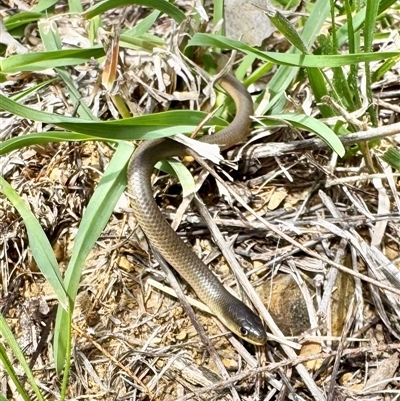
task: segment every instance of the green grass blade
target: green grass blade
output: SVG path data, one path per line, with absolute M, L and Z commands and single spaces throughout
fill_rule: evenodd
M 177 110 L 123 119 L 122 120 L 98 122 L 71 117 L 67 117 L 39 111 L 30 108 L 22 105 L 0 94 L 0 110 L 5 110 L 16 115 L 29 119 L 55 125 L 59 127 L 80 133 L 89 135 L 106 140 L 122 140 L 145 139 L 152 139 L 169 136 L 179 133 L 191 133 L 209 115 L 205 112 L 186 110 Z M 218 117 L 214 117 L 207 123 L 206 127 L 216 126 L 218 129 L 228 125 L 226 121 Z M 1 144 L 6 147 L 7 140 Z M 0 154 L 4 153 L 0 146 Z M 68 140 L 67 136 L 64 140 Z
M 156 46 L 162 48 L 165 46 L 165 41 L 161 38 L 154 35 L 149 34 L 148 31 L 151 27 L 156 21 L 159 17 L 161 13 L 160 11 L 153 11 L 152 13 L 141 21 L 133 28 L 122 33 L 120 37 L 120 45 L 127 48 L 138 49 L 142 51 L 147 51 L 151 54 Z
M 61 39 L 58 33 L 57 26 L 54 20 L 42 19 L 38 24 L 40 35 L 41 38 L 46 51 L 48 52 L 61 50 L 62 44 Z
M 163 0 L 105 0 L 88 9 L 84 14 L 85 18 L 88 19 L 103 13 L 111 9 L 122 7 L 135 4 L 159 10 L 174 19 L 177 23 L 181 23 L 185 18 L 185 14 L 178 8 L 172 4 L 167 1 Z
M 85 49 L 75 49 L 61 50 L 46 52 L 27 53 L 22 55 L 16 55 L 0 60 L 0 70 L 4 73 L 15 73 L 23 71 L 37 71 L 64 66 L 69 66 L 81 64 L 86 62 L 93 58 L 97 59 L 105 55 L 103 47 L 97 46 Z
M 38 4 L 35 6 L 34 11 L 38 12 L 42 12 L 54 6 L 58 1 L 59 0 L 40 0 Z
M 79 284 L 80 274 L 76 274 L 75 267 L 81 268 L 88 254 L 108 221 L 110 216 L 126 185 L 126 174 L 125 169 L 134 148 L 130 143 L 121 142 L 116 151 L 87 207 L 82 219 L 75 242 L 70 262 L 65 277 L 65 284 L 68 286 L 68 295 L 75 295 Z
M 10 99 L 16 102 L 22 101 L 32 95 L 37 95 L 38 91 L 43 88 L 50 84 L 56 80 L 56 78 L 55 78 L 48 80 L 35 85 L 27 89 L 17 93 L 10 97 Z
M 4 317 L 0 313 L 0 331 L 13 353 L 13 354 L 17 359 L 22 367 L 27 378 L 36 396 L 39 401 L 45 401 L 36 383 L 32 373 L 26 361 L 21 349 L 18 344 L 11 331 Z
M 40 13 L 34 12 L 21 12 L 7 18 L 4 22 L 5 26 L 9 32 L 18 27 L 27 25 L 27 24 L 35 22 L 42 18 L 44 16 Z
M 55 69 L 59 76 L 64 82 L 68 89 L 72 103 L 77 109 L 77 113 L 80 117 L 94 121 L 99 119 L 95 117 L 77 89 L 70 75 L 64 67 L 60 67 Z M 55 21 L 48 19 L 42 19 L 38 24 L 40 35 L 46 50 L 47 51 L 57 51 L 62 48 L 61 37 L 60 39 Z
M 271 100 L 266 111 L 268 111 L 272 114 L 277 114 L 281 112 L 286 102 L 284 93 L 298 72 L 298 68 L 292 68 L 285 66 L 280 66 L 268 84 L 268 89 L 271 95 Z M 318 35 L 325 20 L 329 13 L 329 2 L 326 0 L 317 0 L 309 17 L 307 20 L 300 36 L 305 45 L 308 50 L 312 47 Z M 288 53 L 293 53 L 298 52 L 294 47 Z
M 302 53 L 307 54 L 309 51 L 306 45 L 296 30 L 290 22 L 277 10 L 274 15 L 268 15 L 270 20 L 282 35 L 284 35 L 287 40 Z
M 173 176 L 178 178 L 180 185 L 181 183 L 183 198 L 195 192 L 195 182 L 193 177 L 189 170 L 180 161 L 172 159 L 167 160 L 169 161 L 163 161 L 156 164 L 156 168 L 161 170 Z
M 188 46 L 200 46 L 215 47 L 225 49 L 238 50 L 266 61 L 287 66 L 298 67 L 302 66 L 312 68 L 316 68 L 339 67 L 350 64 L 357 64 L 362 61 L 374 61 L 398 57 L 400 52 L 365 53 L 338 55 L 313 55 L 293 54 L 294 50 L 290 53 L 283 54 L 268 52 L 262 52 L 247 45 L 241 42 L 229 39 L 216 35 L 201 34 L 197 33 L 189 42 Z M 281 67 L 271 80 L 269 84 L 272 99 L 264 112 L 269 111 L 282 110 L 278 99 L 283 99 L 282 95 L 297 72 L 296 68 L 281 69 Z M 322 92 L 321 96 L 328 93 L 321 72 L 317 71 L 311 73 L 319 75 L 314 77 L 314 81 L 319 81 L 312 87 L 317 93 Z M 327 117 L 333 114 L 328 107 L 322 106 L 321 109 Z M 321 83 L 324 87 L 320 87 Z
M 48 239 L 38 221 L 26 204 L 6 180 L 0 176 L 0 189 L 3 193 L 18 211 L 22 218 L 25 224 L 29 242 L 29 246 L 33 256 L 40 270 L 50 284 L 59 302 L 65 310 L 68 306 L 68 297 L 65 290 L 59 267 L 52 248 Z
M 308 68 L 307 71 L 309 82 L 319 109 L 321 113 L 324 118 L 333 117 L 335 114 L 332 109 L 328 106 L 322 103 L 322 98 L 327 95 L 329 95 L 329 91 L 327 89 L 327 83 L 321 70 L 316 68 Z
M 398 57 L 392 58 L 387 60 L 375 70 L 372 74 L 372 82 L 376 82 L 378 81 L 389 71 L 400 61 L 400 56 Z
M 369 52 L 372 48 L 375 30 L 376 24 L 376 20 L 378 13 L 379 1 L 373 0 L 367 0 L 366 7 L 366 14 L 364 26 L 364 48 L 365 52 Z
M 387 150 L 382 157 L 382 159 L 392 167 L 397 170 L 400 171 L 400 153 L 396 148 L 392 147 Z
M 83 134 L 66 131 L 63 132 L 59 131 L 51 132 L 53 131 L 49 131 L 45 133 L 32 133 L 12 138 L 3 142 L 0 147 L 0 155 L 9 153 L 11 151 L 34 145 L 53 143 L 59 142 L 74 141 L 103 141 L 107 140 L 104 138 Z
M 69 8 L 69 12 L 72 13 L 80 13 L 84 10 L 83 9 L 82 5 L 81 0 L 69 0 L 68 2 Z
M 320 32 L 322 27 L 324 24 L 326 19 L 329 14 L 330 8 L 329 1 L 325 0 L 317 0 L 314 5 L 310 14 L 306 21 L 303 29 L 301 35 L 302 40 L 306 45 L 306 46 L 309 51 L 314 44 L 317 37 Z
M 90 108 L 86 103 L 82 97 L 82 96 L 76 87 L 72 79 L 67 70 L 59 68 L 55 68 L 56 71 L 59 77 L 63 80 L 67 87 L 70 95 L 70 99 L 74 107 L 77 107 L 77 113 L 81 118 L 89 120 L 98 121 L 98 119 L 92 112 Z
M 244 84 L 247 87 L 252 84 L 256 82 L 263 77 L 273 68 L 274 64 L 269 62 L 268 62 L 261 65 L 254 71 L 253 71 L 249 77 L 245 79 Z M 248 57 L 250 56 L 245 56 Z
M 236 78 L 242 81 L 244 80 L 247 74 L 247 71 L 251 70 L 253 64 L 256 58 L 252 55 L 246 55 L 241 62 L 237 67 L 235 73 Z
M 348 40 L 352 41 L 354 36 L 354 32 L 357 32 L 361 28 L 364 23 L 365 19 L 365 12 L 367 11 L 363 8 L 348 20 L 347 18 L 347 22 L 337 30 L 337 39 L 338 47 L 340 47 Z M 351 44 L 350 46 L 352 49 L 353 47 Z
M 74 304 L 84 263 L 89 253 L 108 221 L 110 216 L 126 185 L 126 167 L 134 147 L 130 144 L 125 142 L 121 142 L 90 200 L 79 227 L 72 253 L 71 259 L 66 272 L 64 282 L 71 300 Z M 68 317 L 66 312 L 59 308 L 57 315 L 54 337 L 54 347 L 56 368 L 59 373 L 64 365 L 64 360 L 69 339 L 65 330 L 65 325 L 68 324 Z
M 356 109 L 354 102 L 354 98 L 359 97 L 354 95 L 354 91 L 350 89 L 349 83 L 346 77 L 342 68 L 334 68 L 333 71 L 333 80 L 332 85 L 333 89 L 332 89 L 335 93 L 334 97 L 339 104 L 346 109 L 350 111 Z
M 157 20 L 160 16 L 160 11 L 156 10 L 150 14 L 142 20 L 139 22 L 132 28 L 122 33 L 127 37 L 140 37 L 148 32 L 148 31 Z
M 91 46 L 93 46 L 97 40 L 99 29 L 103 26 L 103 22 L 101 16 L 98 15 L 98 16 L 91 18 L 89 22 L 88 36 Z
M 372 48 L 376 24 L 376 20 L 378 12 L 379 2 L 375 0 L 367 0 L 366 7 L 366 17 L 364 27 L 364 48 L 365 52 L 369 52 Z M 366 96 L 370 105 L 368 109 L 372 124 L 377 127 L 378 123 L 378 118 L 376 113 L 376 109 L 373 104 L 374 104 L 373 94 L 371 89 L 372 85 L 372 77 L 371 70 L 369 62 L 365 62 L 365 74 L 366 78 L 365 83 Z
M 286 121 L 295 127 L 315 133 L 318 136 L 332 149 L 341 157 L 344 157 L 345 151 L 343 145 L 335 133 L 327 126 L 319 120 L 309 116 L 301 114 L 281 114 L 274 116 L 267 117 L 262 120 L 273 124 L 271 125 L 276 125 L 277 121 Z
M 215 0 L 213 6 L 213 26 L 216 27 L 219 22 L 223 19 L 224 19 L 224 1 L 222 0 Z M 215 32 L 215 33 L 223 35 L 225 34 L 225 23 L 224 23 L 219 30 Z
M 387 10 L 388 9 L 394 4 L 399 1 L 397 0 L 379 0 L 381 1 L 377 2 L 379 4 L 379 8 L 378 13 L 380 14 Z
M 142 37 L 133 37 L 122 34 L 120 37 L 120 46 L 126 48 L 135 50 L 146 51 L 152 53 L 155 48 L 165 48 L 165 42 L 164 40 L 153 35 L 147 34 L 143 34 Z
M 344 4 L 346 12 L 347 19 L 348 33 L 349 53 L 355 54 L 360 51 L 360 35 L 359 30 L 354 29 L 353 14 L 353 6 L 349 0 L 345 0 Z M 350 91 L 353 97 L 352 103 L 354 104 L 353 110 L 361 108 L 362 101 L 360 95 L 358 88 L 358 65 L 352 64 L 350 67 L 350 71 L 348 75 L 348 83 Z
M 72 301 L 66 314 L 63 310 L 60 314 L 61 321 L 66 323 L 60 326 L 60 327 L 64 328 L 62 332 L 62 337 L 65 341 L 64 366 L 64 371 L 62 383 L 61 388 L 61 395 L 60 399 L 63 401 L 66 399 L 66 395 L 67 391 L 70 372 L 71 361 L 72 339 L 72 323 L 73 311 L 74 307 Z M 57 333 L 56 329 L 58 320 L 56 318 L 56 326 L 54 332 Z M 56 351 L 54 355 L 57 355 Z
M 26 392 L 15 371 L 13 365 L 9 359 L 5 348 L 1 342 L 0 343 L 0 360 L 2 363 L 5 371 L 11 379 L 15 385 L 18 392 L 25 401 L 30 401 L 30 398 L 27 392 Z M 2 325 L 0 321 L 0 331 L 2 334 Z
M 345 65 L 354 64 L 365 61 L 378 61 L 398 56 L 400 55 L 400 51 L 349 54 L 339 55 L 312 55 L 294 54 L 270 52 L 263 52 L 249 46 L 241 42 L 223 37 L 223 36 L 198 33 L 189 41 L 188 46 L 203 46 L 242 51 L 247 54 L 251 54 L 263 60 L 272 62 L 276 64 L 294 67 L 306 67 L 317 68 L 340 67 Z

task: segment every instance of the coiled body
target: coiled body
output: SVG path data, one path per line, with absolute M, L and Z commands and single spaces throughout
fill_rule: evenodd
M 261 345 L 267 341 L 266 333 L 260 318 L 243 303 L 227 291 L 217 278 L 195 254 L 178 236 L 163 217 L 154 199 L 151 184 L 151 177 L 156 163 L 163 159 L 174 156 L 183 156 L 187 154 L 187 147 L 170 139 L 160 139 L 143 142 L 134 153 L 128 167 L 128 189 L 133 196 L 132 205 L 135 216 L 140 226 L 151 243 L 165 259 L 189 284 L 200 298 L 229 329 L 250 343 Z M 235 118 L 229 126 L 215 134 L 201 137 L 201 141 L 219 145 L 221 149 L 226 149 L 241 141 L 246 137 L 250 124 L 250 117 L 253 113 L 253 107 L 251 98 L 247 91 L 237 79 L 228 74 L 220 80 L 220 84 L 234 100 L 237 110 Z

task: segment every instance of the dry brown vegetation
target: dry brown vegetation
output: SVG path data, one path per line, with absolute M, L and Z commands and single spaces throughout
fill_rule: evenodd
M 274 333 L 265 347 L 255 347 L 238 341 L 214 318 L 196 306 L 193 316 L 205 330 L 206 339 L 199 336 L 182 304 L 169 292 L 170 284 L 158 266 L 130 210 L 128 194 L 123 193 L 107 225 L 86 259 L 74 311 L 72 361 L 66 399 L 113 400 L 354 400 L 395 400 L 399 396 L 400 296 L 400 220 L 399 173 L 380 158 L 387 148 L 400 145 L 399 61 L 372 87 L 380 128 L 373 128 L 363 109 L 359 113 L 337 110 L 337 119 L 355 128 L 347 140 L 347 157 L 339 158 L 313 135 L 293 127 L 262 127 L 257 116 L 248 145 L 241 148 L 238 172 L 224 167 L 234 178 L 243 204 L 223 198 L 213 178 L 208 177 L 199 192 L 218 228 L 212 228 L 225 242 L 222 251 L 215 245 L 201 215 L 201 204 L 180 210 L 181 189 L 171 177 L 161 173 L 154 181 L 155 194 L 167 219 L 180 221 L 179 233 L 225 283 L 246 299 L 226 260 L 228 254 L 237 259 L 268 311 L 268 328 Z M 49 239 L 62 271 L 67 267 L 83 213 L 105 169 L 114 154 L 114 147 L 105 142 L 63 142 L 28 146 L 0 156 L 0 172 L 29 206 Z M 151 53 L 122 47 L 116 83 L 108 91 L 100 84 L 104 65 L 93 60 L 67 69 L 85 102 L 100 120 L 120 118 L 114 95 L 122 96 L 133 115 L 178 108 L 210 110 L 208 93 L 202 93 L 203 81 L 183 81 L 181 71 L 188 67 L 177 51 L 186 25 L 178 26 L 165 16 L 154 23 L 151 32 L 167 40 L 168 48 Z M 60 400 L 61 380 L 55 371 L 52 336 L 57 305 L 55 294 L 33 259 L 23 221 L 6 197 L 0 194 L 0 260 L 2 313 L 29 362 L 45 399 Z M 0 89 L 8 97 L 55 76 L 55 81 L 24 101 L 30 108 L 62 115 L 74 115 L 75 111 L 65 86 L 54 70 L 9 74 Z M 108 42 L 114 27 L 131 28 L 150 13 L 148 8 L 132 6 L 103 13 L 104 27 L 97 32 Z M 305 76 L 288 88 L 285 113 L 300 111 L 321 118 Z M 50 130 L 53 126 L 5 112 L 1 113 L 1 140 Z M 65 46 L 75 46 L 88 38 L 88 22 L 77 16 L 62 14 L 62 6 L 55 20 Z M 11 401 L 21 399 L 10 378 L 1 367 L 0 393 Z M 290 46 L 277 31 L 264 44 L 269 51 Z M 249 87 L 249 91 L 259 95 L 277 69 L 273 69 Z M 395 34 L 375 44 L 398 50 L 400 39 Z M 25 36 L 21 41 L 31 53 L 43 49 L 41 41 L 31 42 Z M 188 14 L 193 9 L 190 1 L 177 3 Z M 195 163 L 188 165 L 198 181 L 200 170 Z M 400 16 L 394 7 L 393 23 L 398 30 Z M 186 294 L 196 299 L 190 288 L 181 283 Z M 243 206 L 248 205 L 258 215 L 258 219 Z M 238 155 L 238 149 L 228 152 L 230 157 Z M 256 60 L 250 68 L 254 71 L 259 65 Z M 359 80 L 365 74 L 360 65 Z M 189 76 L 197 76 L 194 66 Z M 244 56 L 237 54 L 238 64 Z

